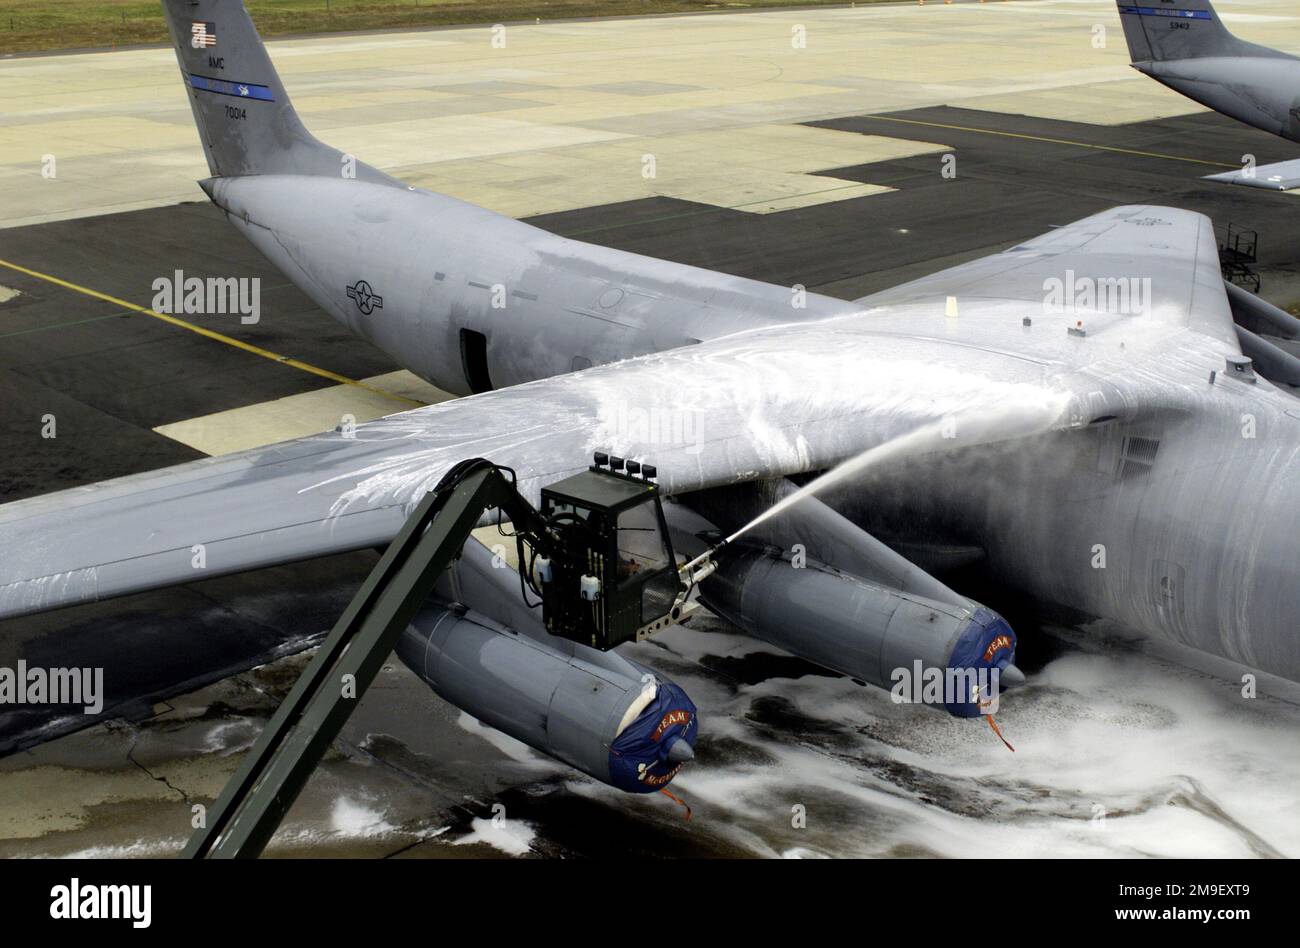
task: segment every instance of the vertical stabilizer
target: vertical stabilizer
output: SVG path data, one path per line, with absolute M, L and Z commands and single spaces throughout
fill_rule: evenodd
M 351 177 L 392 182 L 387 176 L 318 141 L 301 123 L 241 0 L 161 0 L 209 166 L 213 176 L 284 174 Z
M 1226 29 L 1210 0 L 1150 0 L 1137 4 L 1118 1 L 1117 3 L 1132 63 L 1228 56 L 1282 55 L 1266 48 L 1242 41 Z

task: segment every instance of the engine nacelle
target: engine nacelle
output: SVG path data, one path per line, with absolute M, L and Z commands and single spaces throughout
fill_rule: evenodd
M 705 604 L 751 635 L 832 670 L 903 695 L 905 700 L 941 705 L 955 716 L 972 717 L 981 714 L 981 704 L 998 694 L 999 687 L 1024 680 L 1013 666 L 1016 636 L 1004 619 L 976 603 L 967 608 L 910 594 L 826 567 L 810 559 L 798 569 L 789 558 L 770 549 L 731 550 L 720 558 L 716 572 L 702 583 L 700 595 Z
M 630 792 L 652 792 L 666 786 L 691 758 L 698 725 L 697 709 L 679 686 L 658 679 L 644 666 L 605 656 L 599 665 L 583 660 L 581 647 L 557 639 L 555 647 L 544 640 L 519 634 L 483 615 L 433 603 L 414 618 L 397 645 L 397 656 L 441 697 L 489 725 L 612 786 Z

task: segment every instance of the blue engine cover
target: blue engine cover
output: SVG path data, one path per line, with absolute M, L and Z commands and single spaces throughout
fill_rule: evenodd
M 698 728 L 697 708 L 681 688 L 669 682 L 659 682 L 655 699 L 611 744 L 609 759 L 610 784 L 627 792 L 642 793 L 654 792 L 667 786 L 683 765 L 668 760 L 669 749 L 678 740 L 684 740 L 693 748 Z
M 982 688 L 986 681 L 991 682 L 991 669 L 1001 670 L 1015 661 L 1016 635 L 1004 618 L 989 609 L 980 608 L 975 613 L 967 627 L 962 632 L 949 655 L 948 672 L 959 672 L 975 671 Z M 978 717 L 981 713 L 980 702 L 965 694 L 957 700 L 945 701 L 945 707 L 951 714 L 961 717 Z

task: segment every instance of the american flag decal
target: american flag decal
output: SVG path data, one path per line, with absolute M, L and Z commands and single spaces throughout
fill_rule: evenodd
M 215 47 L 217 43 L 215 27 L 215 22 L 192 21 L 191 34 L 191 46 L 196 49 Z

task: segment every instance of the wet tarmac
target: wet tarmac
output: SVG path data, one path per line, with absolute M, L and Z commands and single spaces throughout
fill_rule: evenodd
M 888 694 L 830 674 L 740 635 L 707 614 L 627 652 L 685 687 L 699 706 L 702 724 L 696 759 L 671 786 L 692 813 L 663 795 L 629 796 L 588 778 L 477 722 L 435 696 L 396 660 L 385 667 L 283 825 L 266 854 L 403 858 L 562 857 L 1214 856 L 1271 857 L 1300 855 L 1300 810 L 1293 789 L 1300 778 L 1300 704 L 1293 690 L 1247 700 L 1225 669 L 1195 670 L 1121 634 L 1049 626 L 1030 634 L 1048 639 L 1052 658 L 1030 671 L 1029 685 L 1005 697 L 996 719 L 1016 750 L 1010 753 L 982 721 L 960 720 L 922 706 L 894 704 Z M 0 760 L 0 856 L 153 856 L 177 853 L 188 836 L 194 804 L 209 805 L 311 655 L 305 651 L 158 704 L 147 718 L 105 722 Z

